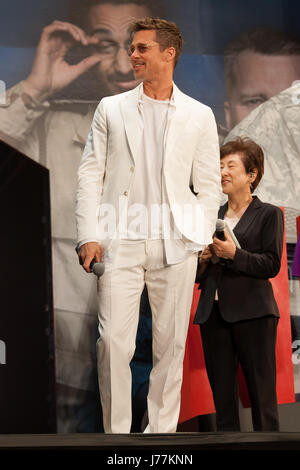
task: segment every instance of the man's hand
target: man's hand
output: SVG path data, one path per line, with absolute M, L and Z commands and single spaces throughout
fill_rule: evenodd
M 215 254 L 219 257 L 225 259 L 234 259 L 235 254 L 236 250 L 236 246 L 231 238 L 225 230 L 224 232 L 226 241 L 219 240 L 218 238 L 214 237 L 213 240 L 213 249 Z
M 77 44 L 85 47 L 98 43 L 98 38 L 87 36 L 82 29 L 70 23 L 58 21 L 54 21 L 51 25 L 46 26 L 43 30 L 37 50 L 31 73 L 24 82 L 24 91 L 33 98 L 39 101 L 43 101 L 56 92 L 63 89 L 82 74 L 100 61 L 99 56 L 93 55 L 86 58 L 75 65 L 70 65 L 64 60 L 66 54 L 70 48 Z
M 94 258 L 96 262 L 100 262 L 101 260 L 101 246 L 96 242 L 89 242 L 84 244 L 80 247 L 80 248 L 78 252 L 79 262 L 83 267 L 85 271 L 89 273 L 91 272 L 90 267 L 91 262 Z
M 199 258 L 200 262 L 200 264 L 207 264 L 212 257 L 212 252 L 209 246 L 207 246 L 202 252 Z
M 200 281 L 197 281 L 197 278 L 203 274 L 207 267 L 210 260 L 212 256 L 212 252 L 210 246 L 207 246 L 202 252 L 200 256 L 199 257 L 199 264 L 197 270 L 196 283 Z

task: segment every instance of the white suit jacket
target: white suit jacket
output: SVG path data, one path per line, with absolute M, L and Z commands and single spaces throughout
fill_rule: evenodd
M 133 90 L 117 95 L 103 98 L 97 107 L 78 171 L 78 184 L 76 206 L 76 215 L 78 238 L 78 243 L 94 240 L 99 242 L 108 258 L 113 258 L 119 242 L 117 229 L 121 223 L 127 207 L 135 170 L 135 164 L 140 155 L 140 148 L 143 131 L 143 122 L 139 102 L 144 86 L 141 84 Z M 173 103 L 175 108 L 166 126 L 163 169 L 162 176 L 168 202 L 176 226 L 185 245 L 196 244 L 199 250 L 211 242 L 221 198 L 219 142 L 214 116 L 210 108 L 184 94 L 173 83 Z M 178 261 L 174 252 L 167 250 L 167 262 L 171 264 Z M 197 196 L 189 189 L 191 183 Z

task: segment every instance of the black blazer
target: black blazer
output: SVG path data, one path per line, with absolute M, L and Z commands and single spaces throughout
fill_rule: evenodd
M 262 202 L 254 195 L 253 199 L 234 229 L 234 233 L 240 244 L 241 249 L 237 248 L 234 260 L 225 260 L 224 265 L 209 263 L 206 270 L 199 279 L 199 287 L 201 294 L 194 321 L 197 324 L 204 323 L 210 315 L 215 297 L 216 288 L 218 290 L 219 307 L 222 317 L 229 322 L 252 319 L 268 315 L 279 317 L 279 312 L 274 297 L 272 286 L 269 279 L 276 276 L 280 270 L 283 241 L 283 232 L 284 228 L 283 215 L 281 209 L 270 204 Z M 220 208 L 218 216 L 223 219 L 228 206 L 228 202 Z

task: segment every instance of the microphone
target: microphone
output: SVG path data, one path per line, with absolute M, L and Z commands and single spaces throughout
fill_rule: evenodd
M 215 234 L 216 238 L 217 238 L 222 241 L 225 241 L 226 239 L 224 231 L 226 227 L 226 229 L 237 248 L 241 248 L 241 247 L 238 241 L 233 232 L 227 223 L 222 219 L 218 219 L 216 223 L 216 229 Z M 215 264 L 219 262 L 221 265 L 225 265 L 227 261 L 223 258 L 219 258 L 214 252 L 212 258 L 212 263 Z
M 226 240 L 224 231 L 225 229 L 225 221 L 222 219 L 218 219 L 217 218 L 215 235 L 219 240 L 224 241 Z M 217 264 L 218 263 L 223 266 L 227 263 L 226 262 L 225 259 L 221 258 L 219 258 L 214 252 L 211 260 L 213 264 Z
M 224 232 L 225 228 L 231 238 L 235 244 L 237 248 L 241 248 L 241 247 L 233 231 L 225 220 L 221 219 L 218 219 L 216 223 L 216 237 L 221 240 L 224 241 L 226 240 Z
M 224 231 L 225 229 L 225 221 L 221 219 L 218 219 L 216 223 L 216 233 L 215 231 L 216 236 L 219 240 L 224 241 L 226 240 Z
M 96 262 L 95 259 L 93 259 L 90 265 L 90 268 L 92 271 L 98 278 L 102 276 L 105 271 L 105 264 L 102 262 Z

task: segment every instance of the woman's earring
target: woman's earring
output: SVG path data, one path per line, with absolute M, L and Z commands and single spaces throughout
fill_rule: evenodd
M 253 183 L 250 179 L 249 183 L 250 181 L 250 189 L 253 190 Z M 254 173 L 250 173 L 250 176 L 251 178 L 256 175 Z

